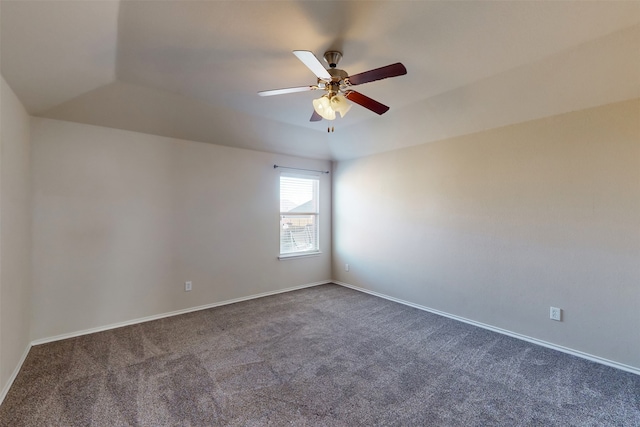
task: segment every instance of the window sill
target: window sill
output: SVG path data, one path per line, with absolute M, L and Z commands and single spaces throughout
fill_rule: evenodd
M 293 259 L 311 257 L 318 256 L 322 254 L 323 253 L 319 251 L 317 252 L 297 253 L 289 254 L 285 254 L 278 256 L 278 259 L 282 261 L 283 260 L 289 260 Z

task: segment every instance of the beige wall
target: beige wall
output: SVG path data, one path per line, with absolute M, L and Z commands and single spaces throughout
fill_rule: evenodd
M 331 279 L 331 245 L 330 221 L 331 207 L 330 176 L 321 176 L 321 234 L 323 254 L 315 257 L 283 261 L 277 259 L 279 248 L 279 170 L 273 170 L 274 163 L 303 168 L 330 169 L 330 162 L 298 158 L 47 119 L 32 118 L 34 211 L 33 304 L 33 339 L 40 339 L 129 320 Z M 184 293 L 184 283 L 193 280 L 193 291 Z
M 333 257 L 334 279 L 434 309 L 591 354 L 640 369 L 640 99 L 567 114 L 335 164 L 334 176 Z M 549 321 L 550 305 L 564 309 L 564 322 Z M 344 263 L 350 263 L 350 273 L 344 270 Z
M 0 390 L 4 389 L 30 343 L 30 300 L 31 222 L 29 117 L 24 108 L 3 77 L 0 84 L 1 117 L 0 122 Z

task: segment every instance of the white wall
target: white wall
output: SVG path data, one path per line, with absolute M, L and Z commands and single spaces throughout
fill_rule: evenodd
M 274 163 L 301 168 L 330 169 L 329 161 L 312 160 L 168 138 L 114 129 L 33 117 L 32 131 L 34 207 L 33 282 L 33 339 L 40 339 L 183 309 L 331 279 L 331 183 L 328 175 L 321 177 L 321 236 L 324 254 L 314 257 L 283 261 L 277 259 L 279 246 L 279 170 L 273 170 Z M 193 280 L 193 291 L 184 293 L 184 283 Z
M 441 311 L 577 350 L 640 369 L 640 99 L 566 114 L 335 164 L 334 170 L 333 277 L 337 280 Z M 563 323 L 548 320 L 550 305 L 564 308 Z M 349 263 L 351 272 L 344 272 L 344 263 Z
M 30 343 L 30 304 L 31 221 L 30 156 L 29 117 L 24 108 L 3 77 L 0 84 L 0 222 L 0 390 L 4 390 Z

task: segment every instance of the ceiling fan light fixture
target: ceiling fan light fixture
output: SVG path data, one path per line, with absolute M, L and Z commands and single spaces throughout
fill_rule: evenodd
M 312 101 L 314 109 L 320 116 L 327 120 L 335 120 L 336 116 L 335 112 L 331 105 L 331 100 L 330 102 L 328 95 L 324 95 L 319 98 Z

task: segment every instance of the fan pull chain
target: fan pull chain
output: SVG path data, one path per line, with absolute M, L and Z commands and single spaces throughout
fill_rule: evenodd
M 335 128 L 334 130 L 334 127 L 328 127 L 327 130 L 328 133 L 333 132 L 334 132 Z

